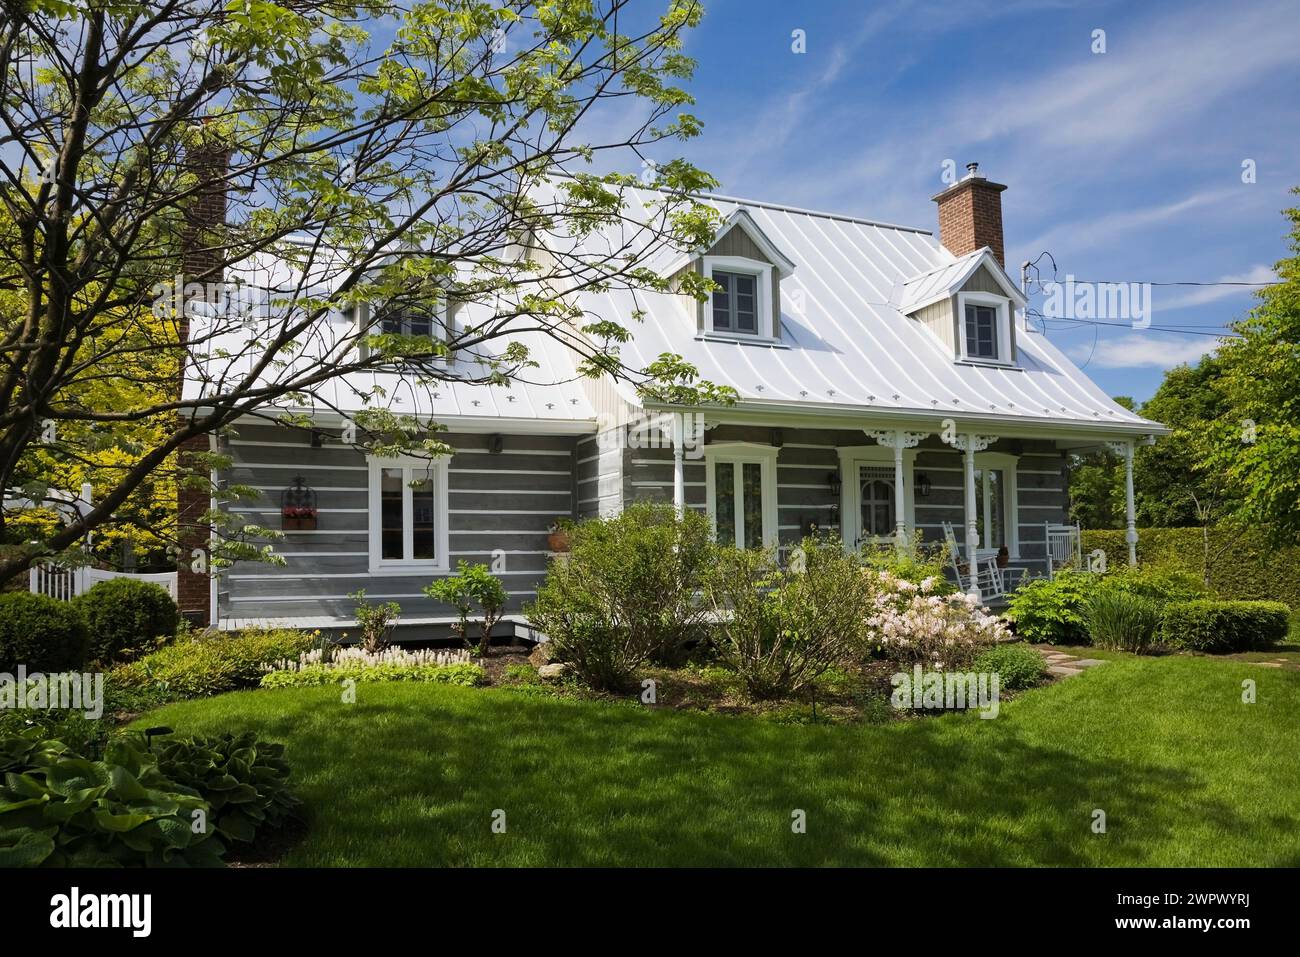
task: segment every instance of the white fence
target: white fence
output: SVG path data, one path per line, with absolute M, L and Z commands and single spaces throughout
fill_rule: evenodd
M 37 563 L 30 568 L 30 591 L 62 600 L 68 600 L 83 593 L 97 583 L 114 578 L 128 578 L 155 583 L 167 589 L 174 600 L 178 597 L 176 572 L 148 574 L 138 574 L 103 570 L 88 567 L 74 568 L 62 568 L 44 563 Z

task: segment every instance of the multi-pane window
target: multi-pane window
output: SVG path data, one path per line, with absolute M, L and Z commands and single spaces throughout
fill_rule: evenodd
M 388 567 L 438 567 L 447 565 L 445 551 L 447 513 L 446 472 L 445 463 L 398 460 L 374 460 L 371 464 L 371 489 L 370 530 L 372 571 Z
M 711 305 L 714 331 L 719 332 L 750 334 L 758 334 L 758 317 L 757 276 L 752 274 L 719 271 L 715 269 L 711 275 L 713 281 L 720 287 L 714 291 Z
M 977 502 L 976 513 L 979 538 L 984 548 L 995 549 L 1010 545 L 1007 532 L 1006 500 L 1007 496 L 1004 469 L 977 468 L 975 474 L 975 482 Z
M 865 538 L 894 536 L 896 529 L 896 504 L 894 482 L 891 474 L 889 478 L 885 478 L 886 469 L 864 466 L 860 468 L 861 535 Z
M 382 308 L 375 319 L 376 331 L 386 334 L 414 336 L 429 336 L 433 334 L 433 323 L 432 314 L 426 310 L 412 307 L 398 308 Z
M 718 543 L 744 548 L 760 548 L 775 537 L 774 519 L 765 509 L 765 499 L 770 498 L 774 490 L 765 486 L 774 481 L 774 470 L 769 463 L 761 459 L 736 456 L 717 459 L 711 463 L 712 475 L 712 505 Z
M 968 303 L 965 307 L 966 352 L 969 357 L 994 360 L 998 359 L 998 311 L 995 307 Z

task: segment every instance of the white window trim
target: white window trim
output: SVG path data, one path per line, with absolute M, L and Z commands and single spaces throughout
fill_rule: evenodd
M 752 275 L 756 276 L 756 333 L 750 334 L 728 330 L 715 330 L 713 324 L 712 294 L 704 305 L 705 311 L 704 330 L 705 336 L 731 341 L 770 344 L 780 341 L 774 334 L 773 307 L 771 296 L 773 265 L 744 257 L 728 256 L 703 256 L 702 261 L 702 272 L 705 277 L 712 280 L 714 270 Z
M 449 571 L 449 534 L 448 457 L 425 459 L 407 456 L 392 458 L 368 457 L 369 504 L 368 513 L 369 571 L 371 575 L 393 575 Z M 381 475 L 384 468 L 427 468 L 431 471 L 434 484 L 435 559 L 382 559 L 382 508 Z M 412 491 L 404 474 L 403 487 L 404 516 L 410 516 Z M 413 532 L 409 524 L 404 522 L 404 553 L 410 554 Z
M 1015 364 L 1012 355 L 1010 302 L 1008 298 L 989 293 L 977 292 L 958 292 L 957 297 L 957 323 L 959 354 L 962 361 L 988 365 L 1011 366 Z M 998 358 L 994 359 L 970 355 L 968 351 L 965 314 L 967 304 L 996 307 L 997 313 L 996 322 Z
M 720 462 L 737 465 L 758 463 L 761 467 L 762 540 L 765 546 L 776 548 L 779 543 L 779 528 L 777 502 L 777 459 L 780 451 L 778 447 L 745 442 L 706 444 L 704 452 L 706 467 L 706 509 L 716 540 L 718 534 L 715 465 Z M 737 494 L 735 528 L 732 543 L 743 542 L 743 505 Z M 740 484 L 742 468 L 736 467 L 734 481 Z
M 991 504 L 987 476 L 989 470 L 1001 470 L 1004 476 L 1003 505 L 1007 528 L 1007 545 L 1010 559 L 1019 559 L 1019 536 L 1018 483 L 1017 478 L 1018 456 L 1000 452 L 982 452 L 975 455 L 975 467 L 982 470 L 979 480 L 981 484 L 980 495 L 984 511 L 982 517 L 985 537 L 980 547 L 992 550 L 996 548 L 991 542 Z
M 861 491 L 858 479 L 859 465 L 894 468 L 894 451 L 892 447 L 877 445 L 843 446 L 837 449 L 840 462 L 841 494 L 841 537 L 847 549 L 857 551 L 861 534 Z M 904 484 L 903 495 L 906 528 L 909 539 L 915 535 L 915 461 L 919 449 L 903 449 Z M 895 543 L 896 533 L 874 539 L 881 543 Z

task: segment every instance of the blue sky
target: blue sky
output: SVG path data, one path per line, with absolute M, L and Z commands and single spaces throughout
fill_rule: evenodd
M 687 156 L 721 180 L 724 193 L 938 229 L 933 203 L 944 160 L 980 162 L 982 174 L 1009 187 L 1003 195 L 1008 266 L 1015 277 L 1020 262 L 1050 250 L 1063 276 L 1110 281 L 1209 281 L 1271 278 L 1271 266 L 1286 253 L 1283 208 L 1300 202 L 1287 191 L 1300 183 L 1300 15 L 1296 2 L 1193 3 L 917 2 L 706 0 L 708 13 L 687 46 L 700 65 L 692 85 L 706 132 L 688 145 Z M 1213 337 L 1124 328 L 1099 328 L 1057 321 L 1048 334 L 1109 392 L 1147 398 L 1159 383 L 1163 369 L 1214 347 Z M 1250 292 L 1236 287 L 1156 287 L 1151 325 L 1214 330 L 1251 308 Z M 792 52 L 792 30 L 806 31 L 806 53 Z M 1093 30 L 1105 30 L 1106 53 L 1092 53 Z M 1242 183 L 1242 162 L 1255 162 L 1256 183 Z

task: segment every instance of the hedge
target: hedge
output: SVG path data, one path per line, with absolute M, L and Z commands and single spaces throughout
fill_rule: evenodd
M 72 601 L 85 619 L 90 635 L 90 657 L 106 664 L 127 661 L 154 649 L 158 638 L 169 640 L 175 635 L 178 623 L 177 605 L 165 588 L 151 582 L 119 577 L 100 582 Z
M 1300 546 L 1270 547 L 1260 532 L 1237 533 L 1221 528 L 1210 528 L 1211 555 L 1219 556 L 1210 569 L 1210 586 L 1220 598 L 1235 600 L 1272 600 L 1284 602 L 1294 611 L 1300 611 Z M 1141 563 L 1161 564 L 1183 569 L 1201 576 L 1203 561 L 1203 530 L 1199 528 L 1139 528 L 1138 558 Z M 1111 565 L 1128 561 L 1124 530 L 1084 530 L 1083 549 L 1086 554 L 1097 548 L 1104 549 Z
M 1228 653 L 1270 648 L 1286 636 L 1289 624 L 1289 609 L 1284 603 L 1264 601 L 1238 601 L 1197 600 L 1171 603 L 1165 608 L 1161 623 L 1161 636 L 1164 644 L 1210 653 Z
M 89 637 L 84 618 L 71 604 L 47 596 L 25 592 L 13 592 L 0 595 L 0 672 L 13 675 L 21 663 L 29 672 L 56 673 L 78 669 L 84 665 L 89 648 Z

